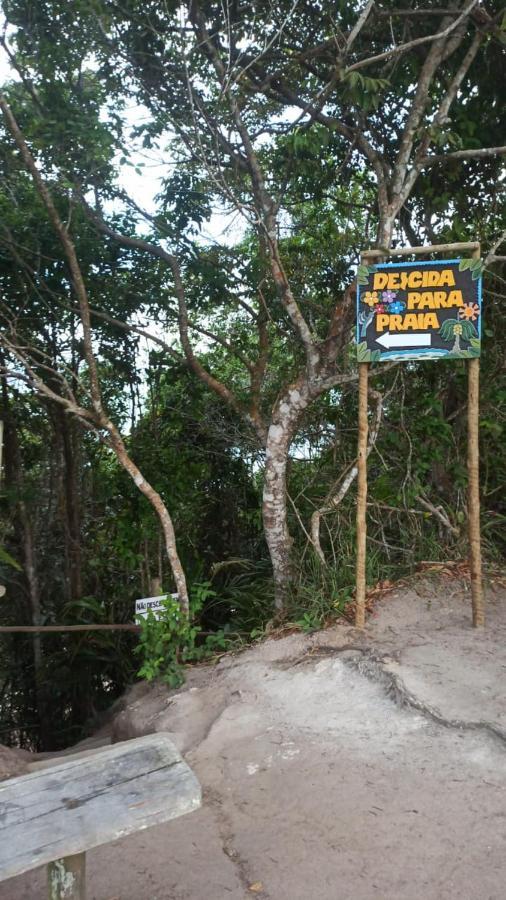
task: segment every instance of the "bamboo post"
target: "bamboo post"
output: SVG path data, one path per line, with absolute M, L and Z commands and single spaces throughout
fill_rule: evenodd
M 474 627 L 482 627 L 485 623 L 485 615 L 483 594 L 481 548 L 480 518 L 479 471 L 479 394 L 480 358 L 468 360 L 468 407 L 467 411 L 468 439 L 467 467 L 468 471 L 468 523 L 469 545 L 469 560 L 471 579 L 472 603 L 472 621 Z M 472 256 L 475 260 L 480 258 L 480 246 L 473 250 Z
M 366 582 L 367 506 L 367 454 L 368 432 L 368 385 L 369 363 L 358 363 L 359 380 L 358 385 L 358 435 L 357 458 L 357 497 L 356 520 L 356 597 L 355 626 L 360 629 L 364 628 L 365 622 Z M 378 253 L 370 252 L 361 254 L 361 263 L 366 264 L 374 262 L 373 255 L 377 257 Z
M 400 248 L 372 248 L 362 253 L 362 258 L 368 257 L 372 265 L 374 261 L 379 262 L 379 258 L 398 256 L 424 255 L 428 253 L 443 253 L 457 251 L 463 251 L 477 253 L 476 259 L 481 252 L 480 242 L 454 242 L 441 244 L 417 246 Z
M 369 363 L 358 363 L 359 380 L 358 385 L 358 435 L 357 458 L 357 497 L 356 520 L 356 597 L 355 626 L 361 629 L 365 626 L 366 576 L 367 510 L 367 453 L 368 431 L 368 385 Z M 365 264 L 372 262 L 368 254 L 362 253 L 361 262 Z
M 85 873 L 85 852 L 77 854 L 53 861 L 47 866 L 48 888 L 48 900 L 86 900 Z
M 367 452 L 368 430 L 368 381 L 369 363 L 359 363 L 358 420 L 357 484 L 356 535 L 357 548 L 356 559 L 356 601 L 355 624 L 356 628 L 363 628 L 365 624 L 366 574 L 366 549 L 367 527 L 366 515 L 367 507 Z

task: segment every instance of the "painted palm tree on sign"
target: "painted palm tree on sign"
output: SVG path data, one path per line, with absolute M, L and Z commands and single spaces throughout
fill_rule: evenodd
M 463 321 L 459 321 L 456 319 L 447 319 L 442 325 L 439 331 L 440 336 L 444 342 L 450 342 L 453 337 L 454 341 L 450 353 L 460 353 L 463 349 L 460 344 L 460 340 L 471 341 L 472 338 L 478 338 L 478 333 L 472 321 L 467 320 Z

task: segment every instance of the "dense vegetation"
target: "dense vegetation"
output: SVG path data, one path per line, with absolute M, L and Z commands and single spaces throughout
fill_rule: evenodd
M 503 188 L 504 20 L 499 2 L 457 4 L 445 15 L 430 1 L 421 10 L 410 3 L 298 2 L 231 4 L 91 0 L 3 0 L 8 27 L 0 42 L 12 68 L 1 101 L 5 125 L 0 152 L 1 417 L 4 423 L 0 567 L 6 594 L 0 601 L 1 624 L 131 623 L 135 599 L 158 589 L 187 591 L 191 617 L 220 643 L 258 633 L 275 616 L 312 628 L 343 611 L 353 592 L 355 549 L 356 368 L 352 332 L 355 271 L 364 247 L 481 240 L 485 259 L 485 318 L 482 371 L 482 528 L 486 559 L 501 563 L 506 550 L 505 461 L 506 381 L 503 351 L 506 213 Z M 397 577 L 421 561 L 463 557 L 466 552 L 466 363 L 437 362 L 372 369 L 368 581 Z M 37 748 L 57 748 L 76 740 L 91 719 L 121 693 L 140 665 L 131 632 L 82 632 L 73 634 L 0 634 L 1 741 Z

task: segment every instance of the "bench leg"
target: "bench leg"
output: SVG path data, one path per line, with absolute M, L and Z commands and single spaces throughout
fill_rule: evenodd
M 53 861 L 47 865 L 48 883 L 48 900 L 86 900 L 85 879 L 85 852 Z

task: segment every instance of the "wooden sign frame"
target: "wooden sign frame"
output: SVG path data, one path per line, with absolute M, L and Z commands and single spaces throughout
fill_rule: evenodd
M 472 600 L 472 622 L 474 627 L 482 627 L 485 623 L 482 576 L 479 481 L 479 393 L 480 357 L 467 360 L 468 380 L 467 424 L 468 432 L 467 470 L 468 474 L 468 529 Z M 368 388 L 369 362 L 358 362 L 358 438 L 357 461 L 357 500 L 356 523 L 357 538 L 356 573 L 356 601 L 355 624 L 359 629 L 365 626 L 367 518 L 367 454 L 368 432 Z M 461 242 L 438 245 L 392 249 L 371 249 L 361 253 L 361 264 L 368 265 L 382 261 L 385 257 L 421 255 L 459 251 L 470 253 L 472 260 L 481 259 L 481 246 L 479 242 Z

